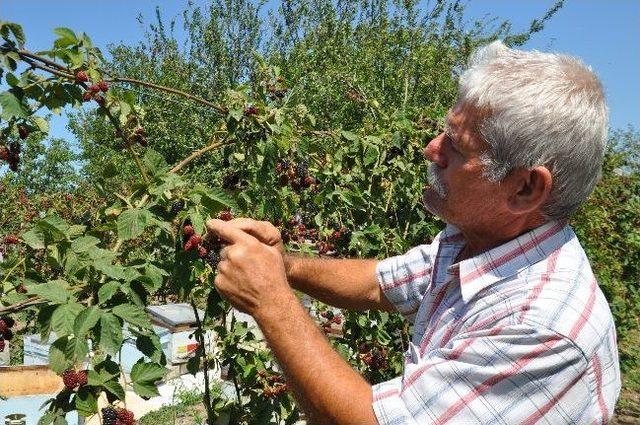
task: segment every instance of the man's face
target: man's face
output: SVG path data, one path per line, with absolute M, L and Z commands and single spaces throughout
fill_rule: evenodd
M 464 105 L 456 105 L 447 116 L 447 130 L 435 138 L 426 146 L 423 153 L 430 162 L 427 179 L 428 183 L 423 192 L 423 201 L 426 209 L 444 220 L 461 228 L 486 224 L 494 222 L 506 212 L 507 190 L 498 183 L 489 182 L 483 175 L 484 166 L 479 157 L 488 148 L 487 144 L 476 136 L 475 129 L 479 114 L 475 107 Z

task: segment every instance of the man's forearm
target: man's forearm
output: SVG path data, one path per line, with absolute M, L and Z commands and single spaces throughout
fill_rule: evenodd
M 325 303 L 338 307 L 356 310 L 378 309 L 393 311 L 393 307 L 385 297 L 380 289 L 376 275 L 377 260 L 353 259 L 318 259 L 286 254 L 285 261 L 288 281 L 293 288 L 308 294 Z
M 328 342 L 317 326 L 308 315 L 292 292 L 282 297 L 277 309 L 264 310 L 254 316 L 285 374 L 288 383 L 302 408 L 310 417 L 312 424 L 378 424 L 372 406 L 373 397 L 371 386 L 341 358 Z

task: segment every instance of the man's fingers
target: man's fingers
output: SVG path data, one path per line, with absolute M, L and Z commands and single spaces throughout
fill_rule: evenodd
M 211 219 L 206 222 L 207 229 L 214 233 L 228 243 L 232 244 L 241 242 L 248 243 L 257 242 L 256 238 L 245 232 L 241 229 L 232 225 L 227 222 L 217 219 Z
M 229 224 L 242 230 L 245 232 L 250 234 L 256 238 L 261 242 L 270 245 L 274 245 L 280 241 L 280 233 L 277 228 L 270 223 L 265 221 L 259 221 L 247 218 L 238 218 L 228 222 Z

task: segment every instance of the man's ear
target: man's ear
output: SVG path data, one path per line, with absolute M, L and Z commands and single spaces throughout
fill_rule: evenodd
M 538 166 L 531 169 L 523 169 L 515 170 L 511 176 L 513 184 L 513 189 L 508 202 L 509 209 L 515 214 L 526 214 L 541 208 L 545 204 L 549 197 L 552 186 L 553 179 L 550 171 L 544 166 Z

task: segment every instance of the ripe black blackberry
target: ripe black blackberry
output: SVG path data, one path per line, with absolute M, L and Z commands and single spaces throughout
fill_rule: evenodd
M 134 425 L 135 423 L 135 418 L 133 412 L 123 408 L 118 408 L 117 411 L 116 416 L 117 414 L 117 420 L 124 425 Z
M 171 207 L 171 214 L 175 215 L 177 214 L 184 209 L 185 205 L 184 201 L 180 200 L 174 202 Z
M 296 167 L 296 176 L 303 181 L 308 174 L 308 166 L 307 162 L 302 162 L 297 164 Z
M 214 250 L 209 250 L 205 258 L 206 263 L 210 265 L 213 269 L 216 269 L 221 259 L 219 254 L 218 251 Z
M 102 408 L 102 413 L 103 425 L 114 425 L 116 424 L 117 416 L 117 411 L 112 407 L 105 407 L 107 408 Z

